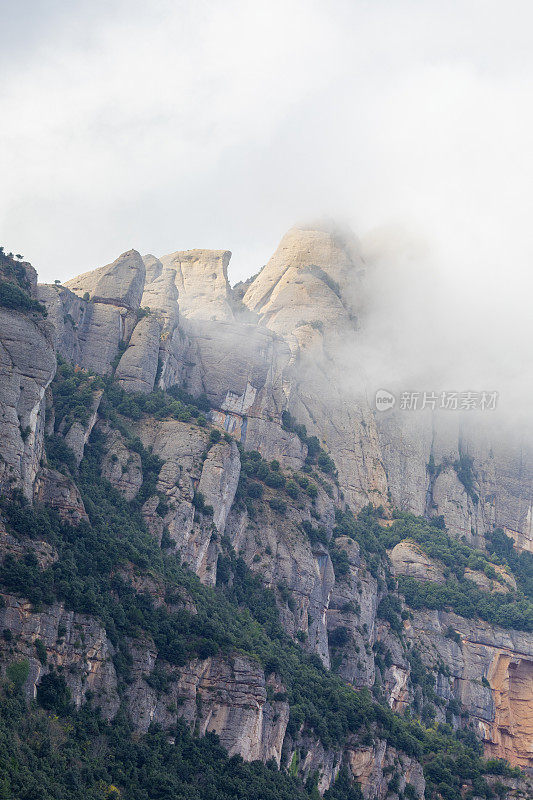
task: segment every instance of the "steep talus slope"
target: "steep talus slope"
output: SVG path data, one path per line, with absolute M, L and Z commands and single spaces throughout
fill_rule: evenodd
M 533 733 L 530 726 L 533 611 L 530 554 L 512 546 L 529 541 L 527 505 L 531 492 L 525 451 L 493 447 L 483 433 L 425 420 L 375 413 L 361 394 L 347 391 L 341 347 L 365 324 L 361 299 L 365 268 L 354 239 L 333 229 L 295 228 L 286 236 L 272 260 L 247 288 L 242 305 L 227 284 L 227 251 L 187 251 L 158 259 L 129 251 L 112 264 L 60 286 L 38 287 L 53 330 L 38 310 L 4 310 L 47 332 L 52 363 L 39 408 L 40 451 L 32 444 L 34 470 L 8 484 L 23 487 L 34 508 L 3 488 L 0 580 L 4 601 L 0 621 L 3 667 L 11 683 L 51 712 L 82 715 L 87 703 L 118 726 L 126 713 L 138 735 L 152 737 L 155 723 L 180 744 L 184 719 L 195 735 L 216 733 L 229 754 L 275 763 L 296 792 L 340 798 L 390 798 L 491 796 L 491 783 L 527 797 L 526 779 L 499 763 L 483 763 L 478 751 L 533 769 Z M 45 391 L 55 372 L 55 350 L 59 357 L 58 373 L 47 393 L 46 454 L 43 450 Z

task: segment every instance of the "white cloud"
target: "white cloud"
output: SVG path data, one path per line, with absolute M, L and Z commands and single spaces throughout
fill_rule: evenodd
M 363 238 L 374 228 L 393 224 L 423 242 L 426 255 L 408 268 L 402 255 L 387 257 L 402 279 L 389 278 L 402 313 L 392 321 L 405 330 L 413 296 L 445 331 L 452 360 L 475 342 L 480 361 L 516 375 L 529 360 L 533 241 L 531 234 L 533 170 L 533 57 L 529 42 L 533 13 L 529 2 L 383 0 L 376 2 L 329 0 L 219 0 L 215 2 L 26 2 L 5 12 L 0 95 L 1 238 L 8 248 L 23 252 L 37 267 L 43 279 L 64 278 L 106 262 L 130 247 L 158 253 L 189 247 L 222 247 L 234 250 L 233 279 L 257 272 L 292 222 L 325 214 L 346 219 Z

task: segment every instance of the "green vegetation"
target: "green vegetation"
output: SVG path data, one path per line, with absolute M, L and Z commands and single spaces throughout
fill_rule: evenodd
M 414 609 L 425 608 L 441 609 L 449 608 L 465 618 L 479 617 L 493 624 L 528 631 L 533 631 L 533 600 L 531 592 L 533 583 L 533 556 L 529 554 L 516 555 L 510 539 L 501 531 L 497 530 L 488 535 L 489 548 L 494 552 L 490 556 L 452 537 L 441 527 L 440 518 L 435 521 L 428 521 L 409 514 L 399 513 L 398 518 L 391 527 L 382 530 L 382 542 L 388 549 L 404 539 L 410 539 L 418 544 L 429 556 L 442 562 L 447 570 L 445 584 L 424 583 L 408 577 L 399 577 L 399 589 L 409 606 Z M 465 568 L 481 570 L 489 577 L 502 580 L 494 569 L 493 563 L 506 561 L 518 579 L 518 592 L 488 593 L 464 577 Z
M 194 398 L 177 387 L 171 387 L 168 391 L 156 390 L 148 394 L 134 393 L 127 393 L 118 385 L 108 381 L 102 408 L 107 411 L 111 419 L 113 411 L 133 420 L 139 420 L 143 414 L 148 414 L 158 419 L 172 418 L 185 422 L 195 422 L 202 427 L 206 427 L 207 421 L 203 412 L 209 411 L 209 404 L 205 396 Z
M 0 306 L 26 313 L 37 313 L 44 317 L 48 315 L 44 305 L 31 297 L 31 285 L 23 265 L 16 261 L 23 256 L 4 253 L 4 249 L 0 246 Z
M 404 595 L 406 603 L 413 609 L 428 608 L 441 610 L 448 608 L 466 618 L 480 617 L 490 623 L 519 630 L 533 631 L 533 604 L 526 598 L 515 598 L 511 595 L 491 594 L 482 591 L 470 581 L 450 579 L 443 585 L 432 583 L 423 583 L 413 578 L 402 576 L 399 579 L 399 591 Z
M 90 521 L 74 527 L 64 522 L 52 510 L 30 506 L 19 496 L 10 501 L 0 497 L 0 508 L 11 534 L 26 546 L 34 539 L 50 542 L 58 558 L 43 570 L 31 549 L 20 559 L 7 554 L 0 568 L 0 582 L 6 590 L 25 597 L 38 609 L 60 598 L 71 609 L 97 616 L 117 650 L 114 659 L 122 695 L 130 679 L 131 658 L 127 639 L 146 633 L 153 637 L 159 656 L 149 684 L 162 694 L 188 659 L 241 653 L 261 663 L 267 675 L 275 674 L 284 685 L 290 708 L 288 735 L 295 739 L 302 730 L 314 733 L 326 747 L 339 746 L 350 737 L 356 745 L 382 736 L 402 751 L 423 761 L 429 797 L 460 800 L 462 784 L 469 781 L 476 796 L 493 797 L 483 775 L 489 768 L 480 757 L 480 745 L 472 734 L 433 724 L 432 702 L 437 703 L 432 676 L 426 673 L 416 651 L 409 654 L 413 679 L 422 685 L 425 701 L 420 711 L 422 723 L 393 713 L 386 704 L 375 702 L 368 688 L 356 693 L 341 678 L 325 670 L 317 656 L 307 654 L 283 632 L 274 591 L 265 588 L 223 537 L 217 568 L 217 587 L 205 587 L 170 550 L 168 532 L 162 550 L 147 530 L 139 509 L 143 501 L 155 493 L 161 461 L 142 446 L 123 420 L 147 413 L 163 419 L 188 414 L 201 425 L 203 400 L 195 401 L 177 388 L 173 394 L 128 395 L 106 380 L 102 414 L 124 435 L 128 447 L 141 454 L 144 481 L 137 499 L 129 503 L 100 476 L 106 441 L 96 429 L 92 435 L 78 471 L 57 434 L 48 443 L 48 454 L 76 477 Z M 194 738 L 180 721 L 169 733 L 152 728 L 146 736 L 134 737 L 122 709 L 112 725 L 101 721 L 94 706 L 75 712 L 62 671 L 50 670 L 39 683 L 36 706 L 27 707 L 18 693 L 28 674 L 27 661 L 9 664 L 0 710 L 0 797 L 87 798 L 203 798 L 278 800 L 316 798 L 315 776 L 305 788 L 290 775 L 270 765 L 244 764 L 240 758 L 229 759 L 215 737 Z M 402 515 L 389 530 L 378 525 L 379 509 L 366 508 L 355 518 L 349 510 L 337 511 L 334 537 L 347 536 L 357 541 L 373 575 L 386 576 L 384 549 L 410 534 L 434 548 L 454 575 L 459 554 L 467 567 L 473 549 L 451 541 L 440 525 Z M 243 503 L 261 495 L 265 486 L 280 490 L 313 497 L 318 487 L 300 472 L 287 479 L 276 461 L 266 462 L 255 452 L 242 454 L 243 476 L 238 495 Z M 66 425 L 81 417 L 81 396 L 86 404 L 97 383 L 89 376 L 62 365 L 53 387 L 58 400 L 58 419 Z M 326 800 L 360 800 L 359 790 L 342 768 Z M 384 594 L 377 613 L 400 631 L 402 607 L 396 594 Z M 155 604 L 149 594 L 132 587 L 131 572 L 141 579 L 147 575 L 160 586 L 165 603 Z M 347 553 L 333 543 L 330 550 L 336 576 L 340 581 L 350 573 Z M 325 529 L 305 522 L 301 528 L 312 544 L 328 545 Z M 338 650 L 347 644 L 350 634 L 343 625 L 330 632 L 330 645 Z M 497 558 L 511 557 L 506 539 L 497 534 L 492 543 Z M 418 588 L 400 585 L 412 607 L 421 602 Z M 194 496 L 197 514 L 212 514 L 199 492 Z M 522 582 L 530 580 L 529 561 L 519 560 Z M 290 501 L 276 497 L 276 511 L 285 514 Z M 286 587 L 278 587 L 279 596 L 289 604 L 293 597 Z M 183 597 L 191 598 L 196 612 L 186 611 Z M 47 650 L 36 643 L 37 656 L 44 660 Z M 378 654 L 386 668 L 389 652 Z M 500 599 L 516 605 L 513 597 L 500 595 Z M 472 612 L 483 616 L 478 603 Z M 211 444 L 221 437 L 210 434 Z M 320 459 L 320 447 L 312 458 Z
M 103 389 L 105 385 L 104 381 L 101 377 L 86 371 L 74 368 L 58 356 L 58 368 L 53 382 L 54 400 L 54 411 L 55 415 L 54 426 L 56 432 L 60 427 L 64 435 L 75 421 L 79 421 L 83 425 L 88 424 L 94 392 L 99 389 Z
M 493 561 L 507 564 L 516 579 L 519 589 L 533 602 L 533 553 L 525 551 L 518 553 L 514 546 L 513 540 L 505 534 L 502 529 L 496 529 L 486 535 L 487 545 Z
M 455 461 L 453 465 L 459 480 L 465 489 L 465 491 L 476 505 L 479 499 L 477 494 L 475 491 L 475 475 L 473 467 L 473 458 L 465 454 L 461 454 L 459 460 Z
M 394 546 L 404 539 L 409 539 L 418 544 L 427 555 L 442 562 L 445 566 L 459 578 L 463 577 L 465 568 L 484 570 L 492 565 L 487 554 L 468 545 L 462 541 L 451 537 L 443 526 L 440 517 L 429 520 L 403 512 L 397 512 L 394 524 L 390 528 L 381 529 L 381 539 L 384 546 L 388 549 Z
M 45 306 L 38 301 L 31 298 L 30 294 L 15 284 L 7 281 L 0 280 L 0 306 L 6 308 L 24 312 L 32 312 L 37 313 L 43 316 L 47 316 L 47 312 Z
M 282 412 L 282 427 L 289 432 L 295 433 L 308 448 L 307 465 L 317 464 L 324 473 L 329 474 L 336 479 L 337 473 L 334 462 L 321 446 L 316 436 L 308 436 L 306 426 L 302 424 L 298 424 L 288 411 Z
M 46 711 L 27 704 L 19 692 L 6 685 L 0 696 L 0 797 L 12 800 L 118 800 L 122 797 L 126 800 L 228 800 L 314 800 L 314 792 L 306 790 L 300 782 L 272 764 L 246 763 L 238 756 L 230 758 L 213 733 L 200 739 L 193 736 L 184 723 L 179 722 L 170 733 L 175 741 L 169 742 L 169 734 L 153 726 L 145 736 L 135 736 L 124 714 L 119 712 L 113 724 L 101 719 L 94 707 L 87 705 L 78 712 L 73 712 L 62 692 L 61 676 L 51 672 L 55 680 L 41 681 L 39 703 Z

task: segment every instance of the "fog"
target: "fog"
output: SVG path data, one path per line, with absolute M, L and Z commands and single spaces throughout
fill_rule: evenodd
M 157 254 L 198 247 L 232 249 L 231 280 L 236 281 L 256 272 L 268 259 L 284 232 L 296 221 L 327 215 L 349 225 L 359 236 L 369 264 L 374 307 L 365 342 L 377 379 L 397 371 L 396 381 L 418 381 L 432 369 L 453 388 L 497 390 L 528 407 L 531 390 L 533 211 L 533 54 L 529 43 L 533 12 L 528 2 L 382 0 L 377 2 L 309 0 L 187 2 L 119 0 L 72 3 L 27 1 L 2 7 L 0 166 L 0 239 L 7 249 L 23 253 L 38 269 L 41 280 L 64 279 L 110 261 L 130 247 Z

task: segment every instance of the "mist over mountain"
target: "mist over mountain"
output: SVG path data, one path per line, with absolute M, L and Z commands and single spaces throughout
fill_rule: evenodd
M 15 800 L 527 800 L 533 797 L 533 594 L 532 257 L 532 11 L 529 3 L 303 0 L 171 2 L 31 0 L 6 7 L 2 16 L 0 168 L 0 797 Z

